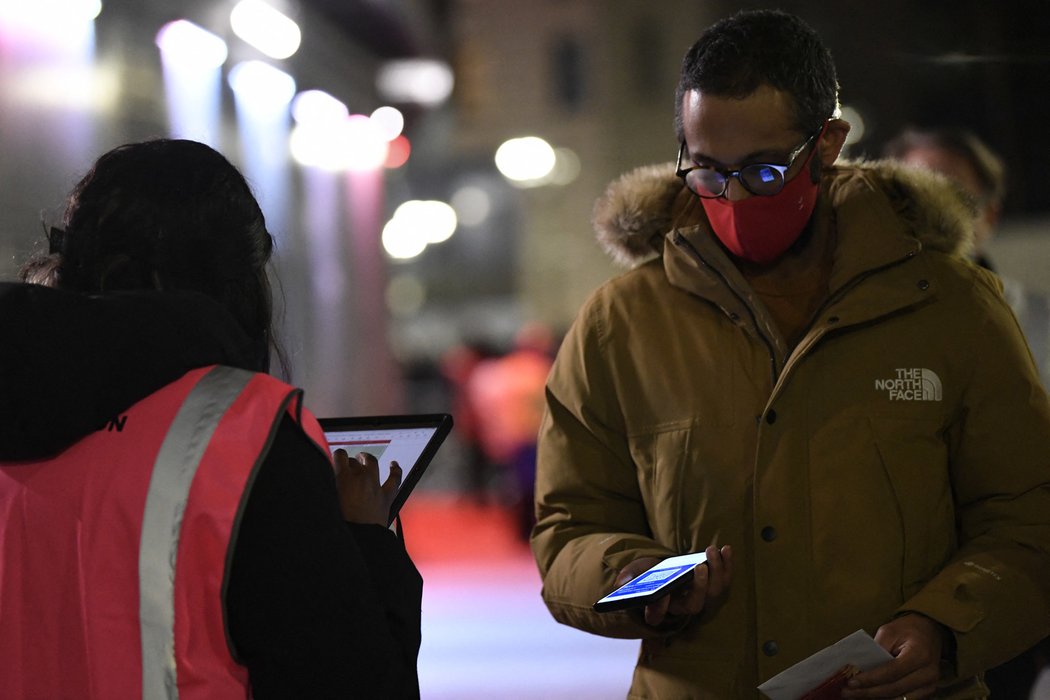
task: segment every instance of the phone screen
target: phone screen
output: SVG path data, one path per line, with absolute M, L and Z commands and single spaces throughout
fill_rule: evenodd
M 669 593 L 679 586 L 684 584 L 690 579 L 695 568 L 706 562 L 706 553 L 700 552 L 665 559 L 643 573 L 607 595 L 593 605 L 594 609 L 600 612 L 616 610 L 645 605 Z

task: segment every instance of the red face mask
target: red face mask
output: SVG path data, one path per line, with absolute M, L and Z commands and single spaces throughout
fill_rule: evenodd
M 819 183 L 814 183 L 809 172 L 810 161 L 816 151 L 815 147 L 806 159 L 801 170 L 777 194 L 770 196 L 752 196 L 735 202 L 723 197 L 701 199 L 714 233 L 726 248 L 738 257 L 759 264 L 767 264 L 778 258 L 797 240 L 812 215 L 819 191 Z

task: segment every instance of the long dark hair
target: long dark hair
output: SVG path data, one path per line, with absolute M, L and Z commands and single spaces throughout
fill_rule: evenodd
M 101 156 L 70 193 L 64 218 L 64 232 L 52 232 L 51 254 L 30 259 L 21 270 L 22 279 L 89 293 L 128 290 L 198 290 L 222 304 L 259 348 L 256 369 L 268 370 L 271 346 L 284 365 L 283 356 L 273 339 L 272 296 L 266 268 L 273 251 L 273 238 L 266 228 L 264 216 L 244 177 L 224 156 L 205 144 L 187 140 L 159 139 L 119 146 Z

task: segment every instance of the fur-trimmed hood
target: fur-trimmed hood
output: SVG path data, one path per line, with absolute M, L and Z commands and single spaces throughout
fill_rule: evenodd
M 907 166 L 891 161 L 844 161 L 825 171 L 823 186 L 828 192 L 835 207 L 862 189 L 881 189 L 906 226 L 925 248 L 960 256 L 972 251 L 974 204 L 960 188 L 940 174 Z M 674 163 L 638 167 L 628 172 L 610 184 L 595 204 L 592 221 L 598 241 L 616 263 L 630 268 L 662 253 L 665 236 L 687 210 L 702 210 L 675 174 Z

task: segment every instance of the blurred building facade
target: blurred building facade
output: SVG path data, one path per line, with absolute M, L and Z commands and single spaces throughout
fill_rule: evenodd
M 821 33 L 838 63 L 843 103 L 856 126 L 845 154 L 854 158 L 878 157 L 882 143 L 905 124 L 963 124 L 980 132 L 1006 154 L 1013 172 L 1003 236 L 996 243 L 1000 254 L 1031 285 L 1050 290 L 1049 192 L 1033 186 L 1029 173 L 1050 143 L 1045 125 L 1050 105 L 1034 106 L 1031 96 L 1049 87 L 1050 55 L 1043 48 L 1050 37 L 1050 5 L 1017 1 L 994 7 L 978 2 L 954 3 L 951 8 L 902 2 L 828 4 L 804 1 L 764 2 L 645 2 L 641 0 L 539 0 L 529 4 L 480 0 L 461 0 L 456 6 L 453 42 L 458 80 L 456 150 L 485 152 L 506 137 L 531 132 L 575 151 L 582 165 L 579 177 L 569 185 L 522 191 L 525 218 L 519 240 L 518 290 L 531 311 L 555 326 L 566 323 L 589 292 L 616 270 L 597 247 L 589 223 L 592 204 L 611 180 L 635 166 L 673 160 L 677 147 L 672 126 L 674 88 L 682 55 L 708 24 L 739 9 L 774 7 L 799 14 Z
M 218 92 L 221 120 L 207 138 L 247 173 L 278 240 L 277 270 L 284 309 L 283 328 L 296 382 L 305 387 L 318 413 L 337 414 L 446 409 L 447 396 L 405 388 L 406 377 L 465 340 L 507 347 L 519 327 L 532 320 L 563 331 L 589 292 L 618 271 L 595 243 L 589 222 L 593 203 L 612 179 L 638 165 L 670 161 L 677 150 L 672 127 L 674 88 L 681 56 L 706 25 L 742 7 L 774 6 L 800 14 L 824 36 L 839 65 L 843 102 L 861 116 L 849 152 L 853 158 L 877 154 L 884 140 L 907 124 L 957 123 L 975 130 L 1005 156 L 1013 175 L 995 256 L 1006 270 L 1031 286 L 1050 291 L 1049 191 L 1041 186 L 1041 156 L 1050 150 L 1049 107 L 1033 97 L 1050 89 L 1050 3 L 1023 0 L 993 5 L 973 0 L 942 7 L 897 0 L 885 3 L 763 2 L 604 0 L 302 0 L 296 4 L 277 1 L 302 27 L 303 45 L 294 57 L 275 63 L 295 77 L 298 90 L 323 89 L 364 115 L 384 104 L 375 75 L 391 58 L 434 57 L 452 66 L 456 83 L 449 101 L 429 106 L 401 104 L 413 152 L 404 167 L 336 174 L 298 165 L 289 156 L 286 130 L 266 138 L 245 128 L 224 69 Z M 104 0 L 90 46 L 78 54 L 62 44 L 50 19 L 36 35 L 0 18 L 0 278 L 11 279 L 24 256 L 43 241 L 41 221 L 57 223 L 64 194 L 99 153 L 117 144 L 171 133 L 170 103 L 154 35 L 168 21 L 185 17 L 228 39 L 231 63 L 260 56 L 231 35 L 227 18 L 235 0 Z M 398 205 L 411 198 L 452 201 L 461 218 L 454 236 L 408 261 L 393 260 L 380 248 L 379 233 Z M 492 155 L 507 138 L 541 136 L 563 154 L 561 178 L 540 186 L 515 186 L 497 172 Z

